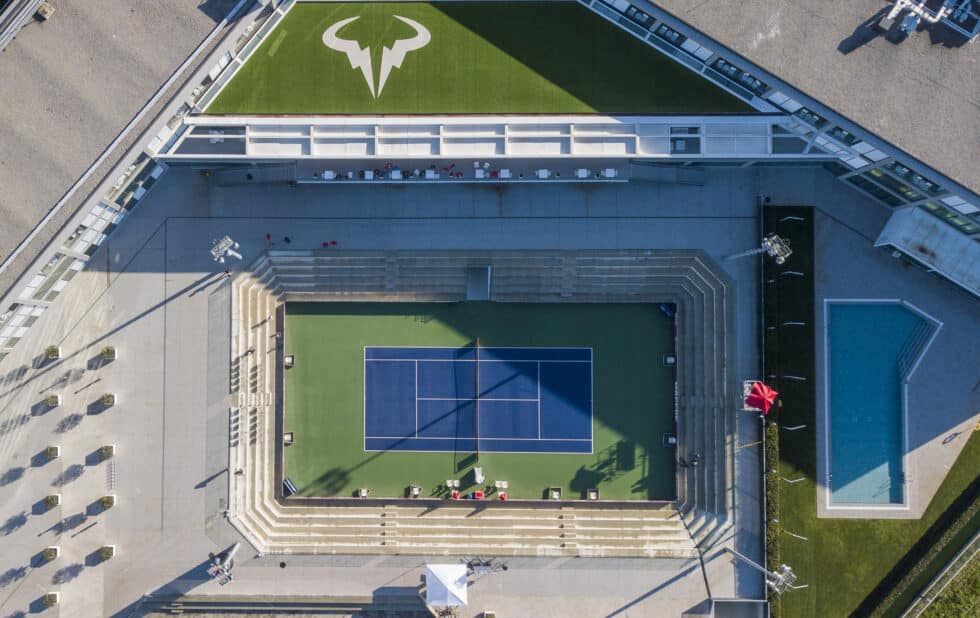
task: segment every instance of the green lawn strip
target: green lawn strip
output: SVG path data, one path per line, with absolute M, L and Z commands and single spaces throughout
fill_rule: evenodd
M 786 475 L 785 459 L 800 463 L 815 458 L 814 443 L 815 379 L 802 381 L 781 379 L 783 375 L 815 376 L 814 327 L 813 250 L 813 209 L 801 207 L 767 208 L 764 213 L 766 232 L 777 232 L 792 243 L 793 253 L 786 265 L 777 265 L 771 260 L 764 260 L 764 281 L 774 280 L 777 284 L 766 284 L 764 299 L 764 320 L 766 324 L 778 324 L 784 321 L 802 322 L 803 326 L 766 330 L 763 341 L 765 369 L 769 384 L 780 392 L 780 398 L 767 419 L 765 432 L 766 498 L 766 540 L 768 567 L 773 570 L 785 562 L 798 571 L 796 563 L 787 562 L 783 549 L 786 544 L 803 542 L 784 533 L 784 529 L 795 534 L 806 535 L 786 522 L 783 506 L 784 493 L 794 494 L 801 483 L 787 486 L 780 477 L 797 478 L 800 474 Z M 780 616 L 781 601 L 778 595 L 770 593 L 772 615 Z M 804 277 L 783 278 L 778 272 L 788 269 L 808 274 Z M 780 434 L 779 426 L 806 425 L 808 429 Z M 804 221 L 777 222 L 787 216 L 801 217 Z M 815 464 L 811 464 L 806 475 L 812 478 Z
M 604 498 L 631 499 L 668 498 L 674 497 L 673 451 L 660 445 L 663 432 L 673 431 L 673 373 L 660 362 L 661 355 L 673 348 L 673 324 L 652 305 L 573 305 L 474 303 L 434 304 L 410 303 L 292 303 L 287 306 L 286 350 L 297 357 L 297 366 L 286 372 L 285 429 L 296 434 L 296 443 L 285 450 L 285 474 L 295 482 L 302 495 L 349 496 L 360 486 L 370 487 L 375 495 L 400 496 L 411 482 L 422 486 L 426 495 L 433 495 L 446 478 L 461 478 L 474 466 L 473 453 L 364 452 L 363 447 L 363 347 L 368 346 L 465 346 L 479 337 L 483 346 L 591 347 L 594 355 L 594 451 L 593 455 L 480 453 L 479 462 L 490 480 L 508 480 L 513 498 L 540 498 L 545 486 L 560 486 L 574 499 L 589 487 L 598 487 Z
M 926 610 L 922 615 L 923 618 L 972 618 L 980 614 L 980 559 L 975 558 L 950 582 L 940 595 Z
M 868 615 L 873 609 L 874 597 L 862 606 L 890 575 L 893 583 L 901 573 L 900 563 L 941 516 L 977 482 L 977 472 L 980 468 L 980 437 L 972 436 L 921 518 L 917 520 L 867 519 L 817 519 L 816 514 L 816 433 L 814 381 L 786 381 L 776 383 L 783 403 L 774 416 L 782 426 L 807 425 L 807 430 L 779 434 L 779 477 L 793 478 L 806 477 L 804 482 L 778 485 L 779 525 L 782 529 L 806 537 L 806 542 L 781 533 L 778 539 L 779 561 L 791 566 L 806 589 L 786 592 L 774 607 L 773 615 L 787 617 Z M 766 289 L 766 321 L 771 324 L 786 319 L 813 322 L 812 313 L 806 314 L 806 285 L 813 277 L 812 236 L 799 233 L 798 223 L 778 223 L 778 219 L 788 215 L 802 216 L 812 221 L 812 209 L 766 208 L 764 216 L 766 232 L 774 231 L 793 240 L 792 269 L 807 273 L 808 277 L 780 279 L 777 290 Z M 804 328 L 778 329 L 778 342 L 766 341 L 766 374 L 771 366 L 781 368 L 777 374 L 813 375 L 812 354 L 815 335 L 803 333 Z M 765 280 L 772 279 L 773 268 L 767 265 Z
M 900 617 L 914 599 L 975 534 L 980 523 L 980 482 L 975 482 L 947 511 L 940 516 L 918 542 L 881 583 L 877 594 L 870 594 L 863 605 L 877 604 L 871 616 Z
M 524 113 L 566 114 L 589 113 L 752 113 L 750 106 L 575 2 L 518 2 L 356 3 L 297 3 L 205 111 L 216 114 L 415 114 L 458 113 L 485 114 Z M 360 15 L 337 34 L 370 48 L 375 83 L 379 82 L 382 48 L 416 33 L 411 27 L 393 18 L 394 14 L 414 20 L 430 29 L 431 43 L 407 55 L 400 68 L 393 68 L 379 97 L 373 98 L 361 69 L 353 69 L 346 54 L 325 47 L 322 33 L 336 21 Z

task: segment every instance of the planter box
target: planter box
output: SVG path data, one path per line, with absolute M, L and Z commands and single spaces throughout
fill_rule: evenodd
M 112 507 L 116 504 L 116 496 L 111 494 L 103 496 L 100 500 L 100 504 L 103 509 L 108 509 Z
M 45 497 L 45 504 L 47 508 L 51 509 L 56 507 L 60 505 L 60 494 L 52 494 Z
M 62 399 L 60 394 L 55 394 L 46 396 L 44 402 L 49 408 L 53 408 L 58 406 L 62 404 Z
M 99 548 L 99 556 L 101 560 L 107 560 L 111 558 L 116 554 L 116 550 L 114 545 L 107 545 Z
M 100 447 L 99 451 L 100 459 L 105 460 L 111 459 L 115 454 L 116 450 L 116 446 L 111 444 Z
M 107 362 L 111 362 L 117 359 L 117 349 L 113 346 L 107 346 L 102 349 L 101 354 L 103 360 Z
M 99 403 L 104 406 L 112 406 L 116 404 L 118 400 L 117 395 L 113 393 L 105 393 L 99 398 Z
M 56 445 L 46 447 L 44 452 L 45 456 L 49 459 L 57 459 L 61 454 L 61 446 Z
M 58 604 L 60 600 L 60 592 L 51 592 L 45 594 L 43 598 L 43 603 L 45 607 L 52 607 Z
M 46 347 L 44 354 L 46 359 L 51 360 L 57 360 L 61 358 L 61 350 L 60 346 L 53 345 Z
M 60 556 L 60 547 L 56 546 L 50 546 L 42 550 L 41 554 L 42 558 L 45 562 L 49 562 L 56 559 Z

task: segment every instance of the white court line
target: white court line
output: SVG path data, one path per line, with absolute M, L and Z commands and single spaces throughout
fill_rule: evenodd
M 418 404 L 419 399 L 418 392 L 418 363 L 416 360 L 415 367 L 415 378 L 414 382 L 415 390 L 415 436 L 418 437 L 419 427 Z
M 481 401 L 519 402 L 538 402 L 539 399 L 532 398 L 496 398 L 480 397 Z M 476 401 L 477 397 L 469 398 L 458 397 L 460 398 L 424 397 L 417 397 L 417 400 L 428 401 Z
M 570 360 L 530 359 L 511 360 L 491 359 L 469 360 L 471 359 L 410 359 L 388 358 L 373 358 L 365 360 L 368 362 L 414 362 L 437 363 L 474 363 L 478 362 L 483 363 L 533 363 L 537 362 L 556 363 L 579 363 L 577 364 L 591 363 L 591 360 Z
M 547 348 L 553 350 L 589 350 L 589 360 L 579 360 L 523 359 L 516 360 L 485 359 L 481 353 L 479 359 L 417 359 L 367 358 L 367 349 L 372 348 L 379 349 L 392 348 L 415 349 L 454 349 L 441 346 L 364 346 L 364 355 L 365 371 L 367 362 L 411 362 L 415 364 L 415 413 L 416 417 L 414 437 L 408 436 L 367 436 L 366 431 L 366 420 L 367 412 L 365 391 L 365 439 L 390 439 L 410 441 L 421 440 L 481 440 L 502 441 L 507 440 L 557 442 L 563 441 L 580 442 L 594 442 L 594 350 L 590 348 Z M 468 402 L 488 401 L 511 402 L 535 402 L 537 406 L 537 438 L 487 438 L 475 436 L 471 438 L 451 437 L 419 437 L 419 426 L 418 403 L 420 401 L 445 401 Z M 463 362 L 475 363 L 484 362 L 519 363 L 537 363 L 537 398 L 497 398 L 475 397 L 470 398 L 448 397 L 419 397 L 419 363 L 450 363 Z M 541 438 L 541 363 L 588 363 L 590 368 L 589 422 L 590 438 Z M 523 347 L 496 347 L 487 349 L 534 349 Z M 364 450 L 382 452 L 389 449 L 368 449 Z M 443 451 L 416 451 L 411 452 L 445 452 Z M 547 451 L 547 453 L 562 454 L 558 452 Z
M 484 437 L 480 437 L 481 442 L 485 440 L 508 441 L 512 440 L 521 441 L 560 442 L 589 442 L 592 440 L 588 438 L 520 438 Z M 391 439 L 404 441 L 427 440 L 476 440 L 476 437 L 426 437 L 414 438 L 410 436 L 368 436 L 368 439 Z
M 537 367 L 537 435 L 538 439 L 541 439 L 541 362 L 538 360 Z

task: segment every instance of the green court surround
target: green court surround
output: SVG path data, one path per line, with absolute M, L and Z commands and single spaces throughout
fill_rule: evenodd
M 586 489 L 598 486 L 602 498 L 624 500 L 673 499 L 675 495 L 674 449 L 662 446 L 662 433 L 674 431 L 673 370 L 663 366 L 662 355 L 673 350 L 673 323 L 654 306 L 641 304 L 335 303 L 287 303 L 284 352 L 296 356 L 296 365 L 285 373 L 284 431 L 295 433 L 295 443 L 285 449 L 285 475 L 294 482 L 302 496 L 351 497 L 359 487 L 370 487 L 373 496 L 403 497 L 409 484 L 421 485 L 424 497 L 443 496 L 440 486 L 449 478 L 461 478 L 464 492 L 478 488 L 467 484 L 473 465 L 483 466 L 487 481 L 508 480 L 510 498 L 541 499 L 547 486 L 562 486 L 565 499 L 581 499 Z M 364 346 L 465 346 L 479 337 L 483 346 L 584 347 L 593 348 L 594 453 L 583 455 L 535 453 L 480 453 L 478 464 L 474 453 L 364 452 L 364 411 L 363 352 Z

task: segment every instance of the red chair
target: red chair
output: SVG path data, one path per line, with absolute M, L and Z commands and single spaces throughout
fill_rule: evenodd
M 460 499 L 460 491 L 456 489 L 454 489 L 451 494 L 451 499 L 456 500 Z
M 507 493 L 505 492 L 500 492 L 498 496 L 499 500 L 503 501 L 506 500 L 507 500 Z
M 484 497 L 484 493 L 482 490 L 478 490 L 474 492 L 474 499 L 483 499 Z

